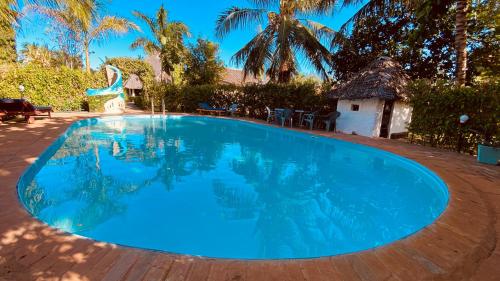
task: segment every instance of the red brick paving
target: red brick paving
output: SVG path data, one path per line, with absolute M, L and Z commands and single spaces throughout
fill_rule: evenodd
M 318 132 L 314 133 L 380 148 L 413 159 L 436 172 L 448 185 L 450 193 L 449 207 L 435 223 L 407 238 L 376 249 L 353 254 L 326 258 L 304 260 L 258 261 L 221 260 L 160 253 L 100 243 L 63 233 L 38 222 L 25 211 L 17 198 L 16 183 L 23 170 L 59 135 L 75 120 L 92 116 L 84 113 L 56 114 L 54 119 L 38 120 L 33 124 L 9 122 L 0 125 L 0 281 L 47 280 L 228 280 L 236 281 L 251 280 L 466 280 L 500 280 L 500 250 L 497 246 L 497 241 L 500 237 L 500 181 L 500 167 L 478 164 L 473 157 L 432 148 L 414 145 L 400 141 Z

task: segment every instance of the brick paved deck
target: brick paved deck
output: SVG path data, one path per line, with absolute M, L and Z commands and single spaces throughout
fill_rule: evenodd
M 17 198 L 16 183 L 23 170 L 60 134 L 76 119 L 91 117 L 86 113 L 75 114 L 56 114 L 54 119 L 38 121 L 34 124 L 14 123 L 0 124 L 0 281 L 13 280 L 184 280 L 380 280 L 500 280 L 500 250 L 497 246 L 497 241 L 500 236 L 500 221 L 496 219 L 500 214 L 500 168 L 478 164 L 473 157 L 397 141 L 336 134 L 322 134 L 332 137 L 381 148 L 415 160 L 433 170 L 448 184 L 451 197 L 449 207 L 437 221 L 416 234 L 383 247 L 354 254 L 318 259 L 278 261 L 248 261 L 209 259 L 161 253 L 117 246 L 105 243 L 99 243 L 57 231 L 33 219 L 22 206 Z

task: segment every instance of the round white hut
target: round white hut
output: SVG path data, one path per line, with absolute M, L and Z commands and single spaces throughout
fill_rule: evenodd
M 330 93 L 330 97 L 338 100 L 337 109 L 341 114 L 337 122 L 337 131 L 349 134 L 356 134 L 371 137 L 397 138 L 407 134 L 407 126 L 411 120 L 412 109 L 407 102 L 406 88 L 409 78 L 400 64 L 388 57 L 380 57 L 371 63 L 365 68 L 352 76 L 349 80 L 334 87 Z

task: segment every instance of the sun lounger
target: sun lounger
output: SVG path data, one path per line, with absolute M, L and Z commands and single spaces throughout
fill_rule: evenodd
M 198 104 L 199 108 L 196 110 L 201 114 L 207 113 L 210 114 L 214 113 L 220 115 L 221 115 L 227 112 L 225 108 L 215 108 L 208 105 L 210 104 L 206 103 L 200 103 Z
M 35 118 L 39 116 L 46 116 L 51 118 L 51 113 L 53 112 L 52 107 L 46 106 L 35 106 L 29 102 L 23 99 L 0 99 L 0 111 L 3 111 L 3 115 L 2 118 L 14 117 L 20 115 L 24 116 L 26 121 L 29 123 L 33 123 Z

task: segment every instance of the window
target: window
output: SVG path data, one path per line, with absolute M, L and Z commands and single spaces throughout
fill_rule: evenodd
M 354 111 L 359 111 L 359 105 L 357 104 L 352 104 L 351 106 L 351 110 Z

